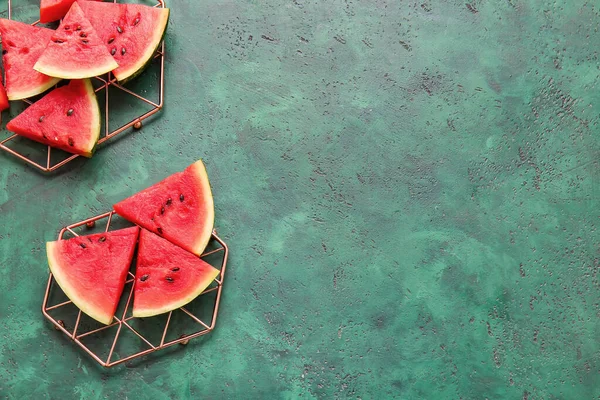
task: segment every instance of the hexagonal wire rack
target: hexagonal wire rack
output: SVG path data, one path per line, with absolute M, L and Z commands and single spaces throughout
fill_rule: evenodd
M 147 119 L 161 110 L 164 104 L 164 73 L 165 45 L 163 41 L 154 58 L 159 60 L 160 64 L 158 95 L 158 104 L 124 87 L 118 83 L 110 72 L 104 77 L 94 78 L 100 82 L 100 86 L 95 89 L 96 94 L 105 89 L 105 105 L 104 120 L 105 128 L 103 133 L 97 143 L 99 145 L 109 140 L 130 128 L 141 129 L 143 120 Z M 146 103 L 153 108 L 148 111 L 132 119 L 132 120 L 113 130 L 109 130 L 109 86 L 120 90 Z M 59 160 L 53 160 L 51 147 L 47 146 L 46 164 L 42 164 L 18 149 L 9 147 L 8 144 L 20 135 L 14 134 L 10 137 L 0 140 L 0 149 L 6 151 L 36 168 L 46 173 L 53 172 L 80 156 L 75 154 L 69 155 L 65 158 L 61 156 Z M 8 0 L 8 18 L 12 19 L 12 0 Z M 154 7 L 166 8 L 165 0 L 156 0 L 157 4 Z M 30 106 L 33 102 L 30 99 L 21 100 Z M 40 22 L 38 20 L 31 25 L 36 25 Z M 117 0 L 112 1 L 117 4 Z M 0 114 L 0 124 L 2 119 Z
M 64 294 L 50 272 L 42 307 L 43 315 L 53 324 L 55 329 L 63 332 L 71 340 L 86 352 L 103 367 L 111 367 L 177 344 L 186 345 L 189 340 L 209 333 L 215 328 L 228 256 L 228 246 L 214 231 L 207 250 L 201 257 L 215 268 L 219 269 L 220 273 L 204 292 L 189 304 L 171 312 L 150 318 L 136 318 L 131 315 L 131 302 L 135 285 L 135 275 L 129 271 L 121 301 L 111 324 L 103 325 L 93 320 L 76 307 Z M 87 229 L 103 219 L 107 220 L 104 232 L 108 232 L 113 222 L 114 210 L 70 225 L 62 229 L 57 237 L 60 241 L 66 233 L 77 237 L 76 229 Z M 210 297 L 214 298 L 213 303 L 205 300 Z M 181 329 L 188 330 L 182 334 Z

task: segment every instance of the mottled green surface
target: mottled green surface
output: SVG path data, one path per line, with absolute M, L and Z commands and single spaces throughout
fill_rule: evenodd
M 212 1 L 174 0 L 167 41 L 167 104 L 161 116 L 137 132 L 100 149 L 91 161 L 79 160 L 53 176 L 43 176 L 7 155 L 0 155 L 0 393 L 9 398 L 93 399 L 98 398 L 211 398 L 594 399 L 600 396 L 600 352 L 598 232 L 599 166 L 599 9 L 593 2 L 521 0 L 428 2 L 372 1 Z M 184 349 L 105 372 L 46 323 L 39 312 L 47 275 L 43 246 L 64 225 L 109 209 L 116 201 L 204 157 L 217 199 L 217 228 L 233 250 L 216 332 Z M 35 6 L 22 8 L 23 15 L 35 16 Z M 33 6 L 35 0 L 14 0 Z

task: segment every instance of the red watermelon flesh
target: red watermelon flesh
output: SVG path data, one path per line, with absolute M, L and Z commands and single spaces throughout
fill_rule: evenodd
M 214 205 L 210 186 L 204 165 L 200 159 L 182 172 L 176 173 L 154 185 L 114 205 L 115 211 L 124 218 L 167 239 L 173 243 L 198 256 L 202 254 L 211 236 L 214 222 Z
M 60 79 L 45 75 L 33 69 L 34 65 L 44 50 L 54 31 L 49 29 L 33 26 L 19 22 L 0 18 L 0 34 L 2 38 L 2 45 L 3 63 L 5 71 L 5 86 L 8 99 L 15 100 L 27 98 L 42 93 L 56 84 Z
M 62 18 L 66 15 L 69 10 L 71 6 L 76 0 L 41 0 L 40 7 L 40 22 L 45 23 L 56 21 Z M 103 1 L 101 0 L 93 0 L 96 1 Z
M 113 73 L 117 80 L 124 81 L 133 77 L 143 70 L 152 58 L 161 43 L 169 18 L 169 9 L 153 7 L 137 4 L 128 4 L 93 2 L 81 2 L 80 5 L 83 11 L 113 55 L 119 66 Z
M 84 15 L 77 1 L 75 2 L 49 41 L 46 48 L 34 66 L 34 69 L 47 75 L 67 79 L 82 79 L 97 76 L 109 72 L 118 67 L 117 63 L 111 55 L 101 38 Z
M 39 142 L 72 153 L 82 155 L 86 157 L 91 157 L 99 137 L 100 131 L 100 111 L 91 82 L 87 80 L 73 80 L 68 85 L 57 88 L 29 107 L 22 113 L 8 123 L 6 128 L 10 131 Z
M 104 233 L 78 237 L 70 239 L 48 242 L 46 246 L 49 266 L 55 280 L 70 300 L 86 314 L 98 321 L 105 324 L 111 323 L 124 287 L 128 271 L 132 260 L 139 231 L 138 226 Z
M 0 79 L 0 112 L 5 110 L 9 108 L 9 103 L 5 88 L 1 81 L 1 77 Z
M 133 317 L 147 317 L 165 313 L 184 306 L 202 293 L 219 274 L 219 271 L 201 259 L 166 240 L 146 230 L 141 230 L 136 269 L 136 279 L 134 289 Z

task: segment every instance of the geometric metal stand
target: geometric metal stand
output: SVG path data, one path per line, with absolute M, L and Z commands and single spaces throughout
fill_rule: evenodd
M 138 129 L 142 128 L 142 121 L 157 113 L 164 107 L 164 73 L 165 45 L 163 41 L 154 57 L 153 63 L 160 63 L 160 70 L 158 78 L 158 102 L 153 101 L 120 85 L 111 73 L 93 78 L 99 85 L 95 85 L 95 91 L 98 97 L 100 92 L 104 91 L 105 104 L 104 117 L 104 130 L 100 135 L 98 146 L 104 143 L 130 128 Z M 0 149 L 5 151 L 44 172 L 52 172 L 81 156 L 62 152 L 47 146 L 47 152 L 46 156 L 32 157 L 23 149 L 10 145 L 18 138 L 24 140 L 20 135 L 12 134 L 10 136 L 0 140 Z M 136 115 L 127 122 L 116 128 L 109 128 L 111 120 L 109 108 L 109 88 L 119 91 L 127 96 L 131 96 L 149 105 L 149 110 L 144 112 L 140 115 Z M 12 0 L 8 0 L 8 19 L 12 18 Z M 165 8 L 165 0 L 157 0 L 155 7 Z M 31 100 L 26 99 L 22 100 L 28 105 L 32 104 Z M 0 124 L 3 122 L 0 114 Z M 39 24 L 39 20 L 32 24 Z
M 104 367 L 111 367 L 177 344 L 186 345 L 189 340 L 206 334 L 215 329 L 228 255 L 228 246 L 213 232 L 211 241 L 202 258 L 221 272 L 202 294 L 186 306 L 162 315 L 148 318 L 134 318 L 131 314 L 131 304 L 135 283 L 135 276 L 130 270 L 121 303 L 110 325 L 103 325 L 91 319 L 68 300 L 50 273 L 42 307 L 43 314 L 54 326 Z M 86 229 L 102 220 L 107 220 L 103 232 L 108 232 L 114 222 L 115 212 L 111 211 L 83 221 L 67 226 L 60 231 L 58 238 L 60 241 L 66 235 L 79 236 L 77 230 Z

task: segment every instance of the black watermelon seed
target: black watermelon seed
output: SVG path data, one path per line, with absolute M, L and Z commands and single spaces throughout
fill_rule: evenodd
M 118 33 L 123 33 L 123 31 L 121 27 L 119 26 L 117 26 L 117 29 Z
M 106 241 L 106 237 L 104 236 L 103 236 L 99 238 L 99 242 L 104 242 Z
M 180 196 L 180 201 L 183 202 L 184 200 L 184 196 L 182 193 Z
M 111 55 L 113 55 L 113 57 L 116 53 L 117 49 L 115 48 L 114 47 L 111 51 Z
M 69 109 L 67 112 L 67 116 L 71 116 L 72 115 L 74 111 L 73 109 Z
M 80 35 L 80 37 L 84 38 L 87 37 L 87 33 L 83 32 L 81 32 Z
M 166 205 L 171 205 L 172 201 L 172 200 L 173 199 L 169 198 L 166 203 Z
M 3 50 L 2 51 L 2 55 L 8 54 L 6 53 L 9 52 L 5 49 Z
M 179 267 L 175 267 L 171 269 L 171 271 L 176 272 L 180 270 L 180 268 Z
M 162 235 L 163 233 L 163 231 L 161 227 L 158 227 L 157 230 L 158 233 Z
M 64 42 L 63 40 L 59 39 L 53 39 L 54 42 L 59 44 Z
M 169 282 L 171 283 L 175 281 L 174 280 L 172 277 L 167 276 L 165 279 Z
M 70 31 L 70 26 L 68 25 L 63 28 L 68 31 L 69 29 Z
M 165 207 L 162 207 L 161 210 L 161 214 L 164 214 L 165 210 Z
M 39 117 L 39 121 L 40 123 L 43 122 L 44 118 L 43 114 L 42 116 Z
M 108 40 L 108 44 L 110 44 L 114 42 L 115 38 L 113 37 L 112 37 Z
M 121 54 L 124 55 L 126 54 L 126 50 L 124 46 L 121 50 Z
M 149 276 L 146 274 L 144 275 L 140 278 L 141 279 L 139 280 L 143 282 L 147 280 Z
M 80 246 L 85 249 L 86 247 L 87 246 L 83 243 L 80 243 Z
M 132 26 L 136 26 L 140 21 L 140 17 L 138 17 L 133 21 Z
M 69 147 L 70 146 L 74 146 L 74 142 L 73 138 L 69 137 L 68 140 Z
M 82 39 L 82 43 L 86 44 L 90 41 L 89 40 L 85 39 Z

